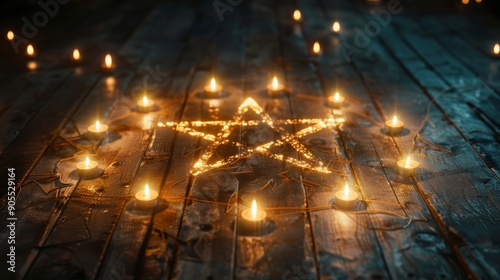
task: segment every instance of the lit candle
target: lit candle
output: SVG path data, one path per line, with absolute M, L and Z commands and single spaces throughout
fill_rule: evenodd
M 72 56 L 73 56 L 73 61 L 80 61 L 81 58 L 80 53 L 78 49 L 74 49 Z
M 11 41 L 14 39 L 14 33 L 12 31 L 8 31 L 7 34 L 7 38 L 10 42 Z
M 359 195 L 357 192 L 350 190 L 349 186 L 346 182 L 346 184 L 343 190 L 337 191 L 335 195 L 335 204 L 339 209 L 346 210 L 350 210 L 356 208 L 359 199 Z
M 411 156 L 406 156 L 408 157 L 404 160 L 400 160 L 397 162 L 398 168 L 398 172 L 402 175 L 407 176 L 411 176 L 414 174 L 414 170 L 419 166 L 418 162 L 411 159 Z
M 154 101 L 149 99 L 148 98 L 145 94 L 141 100 L 137 102 L 138 110 L 140 112 L 146 113 L 152 111 L 154 107 Z
M 34 56 L 35 54 L 34 48 L 32 44 L 29 44 L 27 47 L 26 51 L 28 56 Z
M 89 177 L 94 176 L 97 174 L 98 170 L 98 163 L 95 161 L 90 160 L 87 156 L 84 161 L 77 163 L 77 172 L 80 177 Z
M 332 26 L 332 28 L 333 32 L 338 33 L 340 30 L 340 26 L 339 22 L 335 21 Z
M 241 216 L 243 219 L 241 225 L 241 226 L 247 230 L 259 230 L 262 225 L 264 222 L 267 215 L 267 213 L 263 210 L 258 208 L 255 198 L 252 202 L 251 208 L 250 209 L 246 209 L 242 212 Z
M 329 102 L 332 107 L 337 109 L 341 108 L 343 103 L 345 99 L 343 96 L 341 96 L 337 91 L 333 96 L 329 96 L 328 99 Z
M 313 54 L 317 55 L 321 54 L 321 48 L 319 42 L 315 41 L 317 42 L 314 42 L 313 47 Z
M 98 136 L 100 137 L 108 131 L 108 126 L 104 124 L 101 124 L 99 120 L 96 121 L 96 122 L 88 127 L 88 131 L 96 136 Z
M 494 46 L 493 51 L 494 54 L 496 55 L 500 54 L 500 44 L 496 43 Z
M 274 97 L 280 95 L 284 90 L 284 85 L 279 83 L 279 81 L 277 77 L 275 75 L 272 80 L 271 84 L 267 85 L 267 89 L 269 94 Z
M 462 0 L 462 3 L 465 5 L 469 3 L 469 0 Z
M 395 115 L 392 120 L 389 120 L 385 122 L 385 125 L 386 133 L 390 135 L 396 135 L 402 132 L 402 131 L 404 127 L 404 122 L 398 120 L 397 116 Z
M 103 63 L 102 68 L 105 73 L 109 73 L 114 67 L 112 57 L 110 54 L 106 54 L 104 61 L 104 65 Z
M 148 208 L 154 207 L 157 201 L 158 196 L 159 196 L 158 192 L 151 190 L 148 184 L 146 184 L 144 188 L 144 190 L 137 192 L 135 196 L 136 200 L 136 206 L 139 208 L 147 209 Z
M 207 98 L 215 98 L 220 97 L 220 96 L 222 92 L 222 86 L 218 85 L 216 82 L 215 78 L 212 77 L 209 84 L 204 87 L 204 96 Z
M 293 14 L 293 19 L 298 22 L 299 21 L 301 20 L 301 14 L 300 10 L 295 10 Z

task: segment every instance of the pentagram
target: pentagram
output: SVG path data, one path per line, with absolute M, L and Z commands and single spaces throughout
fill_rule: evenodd
M 326 128 L 335 126 L 339 120 L 334 118 L 322 119 L 285 119 L 273 120 L 253 98 L 247 98 L 239 107 L 231 120 L 225 121 L 214 120 L 210 121 L 195 121 L 171 122 L 161 123 L 160 126 L 166 126 L 180 132 L 199 137 L 212 142 L 203 153 L 193 167 L 191 173 L 195 175 L 233 163 L 239 160 L 250 156 L 255 153 L 259 153 L 269 157 L 280 161 L 284 161 L 294 166 L 302 168 L 306 168 L 325 173 L 330 173 L 327 167 L 310 152 L 299 140 L 300 138 L 319 131 Z M 255 126 L 266 124 L 273 131 L 279 135 L 278 139 L 267 141 L 256 146 L 250 146 L 237 141 L 231 141 L 228 137 L 236 126 L 245 128 Z M 238 153 L 216 161 L 209 163 L 217 148 L 222 145 L 233 145 L 239 149 Z M 288 144 L 295 149 L 304 160 L 295 158 L 271 151 L 272 148 L 285 145 Z M 309 126 L 291 134 L 286 131 L 283 127 L 283 125 L 305 124 Z M 222 128 L 216 135 L 199 131 L 196 129 L 209 126 L 217 126 Z M 251 110 L 261 118 L 258 120 L 244 120 L 244 114 Z

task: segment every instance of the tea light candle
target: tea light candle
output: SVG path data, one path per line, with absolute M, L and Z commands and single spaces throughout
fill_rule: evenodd
M 337 109 L 341 108 L 343 103 L 345 99 L 343 96 L 341 96 L 337 91 L 333 96 L 329 96 L 328 99 L 329 102 L 332 107 Z
M 395 115 L 392 120 L 393 121 L 386 121 L 385 124 L 386 133 L 390 135 L 395 135 L 400 134 L 404 127 L 404 122 L 398 120 L 397 116 Z
M 284 85 L 279 83 L 278 79 L 275 75 L 272 80 L 271 84 L 267 85 L 267 90 L 269 94 L 273 97 L 280 95 L 284 90 Z
M 493 48 L 493 54 L 495 55 L 499 55 L 500 53 L 500 44 L 496 43 Z
M 397 162 L 399 174 L 406 176 L 411 176 L 414 174 L 414 170 L 419 166 L 418 162 L 411 159 L 411 156 L 409 156 L 405 159 L 407 160 L 400 160 Z
M 357 192 L 350 190 L 349 185 L 346 183 L 344 190 L 338 191 L 336 192 L 335 197 L 335 203 L 338 208 L 344 210 L 349 210 L 354 209 L 357 205 L 359 198 L 359 196 Z
M 98 163 L 95 161 L 90 160 L 87 156 L 84 161 L 77 163 L 77 172 L 80 177 L 88 177 L 96 175 L 98 171 Z
M 332 30 L 335 34 L 336 33 L 340 32 L 340 23 L 337 21 L 335 21 L 332 26 Z
M 295 10 L 293 14 L 293 17 L 294 21 L 299 22 L 300 22 L 302 17 L 301 14 L 300 10 Z
M 35 52 L 34 48 L 32 44 L 29 44 L 27 47 L 26 51 L 28 56 L 34 57 L 35 56 Z
M 105 57 L 104 64 L 102 66 L 102 70 L 107 73 L 111 72 L 114 67 L 112 59 L 112 57 L 108 52 Z
M 216 82 L 215 78 L 211 78 L 210 83 L 204 87 L 204 96 L 208 98 L 216 98 L 220 96 L 222 92 L 222 86 L 218 85 Z
M 73 62 L 79 62 L 81 58 L 80 53 L 78 49 L 74 49 L 72 54 Z
M 321 53 L 321 48 L 319 42 L 315 41 L 317 42 L 314 42 L 313 47 L 313 54 L 316 55 L 320 55 Z
M 12 31 L 8 31 L 7 34 L 7 38 L 10 42 L 11 41 L 14 39 L 14 33 Z
M 157 201 L 158 196 L 158 192 L 151 190 L 150 189 L 148 184 L 146 184 L 143 191 L 141 191 L 137 192 L 135 196 L 136 200 L 136 206 L 139 208 L 150 208 L 154 207 Z
M 88 129 L 89 132 L 99 136 L 103 136 L 101 135 L 104 134 L 108 131 L 108 126 L 104 124 L 101 124 L 99 120 L 98 119 L 95 123 L 95 124 L 89 126 Z
M 138 110 L 140 112 L 146 113 L 152 111 L 154 107 L 154 101 L 147 98 L 146 94 L 141 100 L 137 102 Z
M 247 209 L 242 212 L 241 217 L 243 218 L 242 225 L 244 227 L 248 229 L 257 230 L 258 230 L 263 223 L 267 215 L 267 213 L 263 210 L 258 208 L 257 205 L 255 198 L 252 202 L 251 208 Z

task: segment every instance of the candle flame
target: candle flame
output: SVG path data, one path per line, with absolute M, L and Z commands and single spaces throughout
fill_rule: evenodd
M 465 5 L 469 3 L 469 0 L 462 0 L 462 3 Z
M 85 168 L 87 168 L 87 170 L 90 166 L 90 162 L 89 157 L 86 157 L 85 162 Z
M 95 127 L 97 131 L 100 131 L 101 129 L 101 125 L 99 120 L 97 120 L 95 124 Z
M 106 54 L 105 59 L 105 64 L 106 68 L 111 68 L 112 64 L 112 58 L 110 54 Z
M 251 215 L 254 220 L 257 216 L 257 204 L 255 198 L 252 202 L 251 211 Z
M 149 199 L 150 197 L 150 189 L 148 184 L 146 184 L 144 190 L 144 197 Z
M 210 82 L 210 88 L 212 91 L 216 91 L 217 85 L 215 79 L 216 78 L 212 78 Z
M 398 119 L 396 115 L 393 117 L 392 123 L 395 125 L 398 123 Z
M 149 102 L 148 98 L 146 97 L 148 96 L 144 96 L 142 102 L 144 106 L 147 106 Z
M 31 56 L 34 55 L 34 48 L 32 44 L 29 44 L 27 47 L 27 54 Z
M 313 51 L 315 54 L 319 54 L 320 50 L 320 46 L 319 42 L 315 42 L 313 46 Z
M 273 77 L 272 82 L 272 88 L 276 90 L 277 88 L 278 90 L 279 81 L 278 83 L 278 79 L 275 75 L 275 77 Z
M 344 196 L 347 197 L 349 196 L 349 186 L 347 182 L 345 185 L 344 192 Z
M 293 14 L 293 17 L 295 21 L 299 21 L 301 18 L 301 14 L 300 10 L 295 10 Z
M 334 100 L 337 101 L 339 100 L 340 96 L 338 92 L 336 92 L 334 96 Z
M 7 34 L 7 39 L 9 40 L 13 40 L 14 38 L 14 33 L 12 31 L 8 31 Z
M 409 155 L 406 159 L 405 163 L 405 167 L 408 168 L 410 167 L 411 162 L 411 158 Z
M 74 49 L 73 54 L 73 59 L 76 60 L 80 60 L 80 53 L 78 49 Z
M 332 29 L 334 32 L 339 32 L 340 30 L 340 26 L 339 22 L 335 21 L 333 24 Z
M 493 51 L 495 55 L 498 55 L 500 52 L 500 44 L 496 43 L 494 46 Z

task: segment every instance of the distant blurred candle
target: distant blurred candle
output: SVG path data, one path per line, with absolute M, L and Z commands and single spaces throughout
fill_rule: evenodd
M 204 87 L 204 96 L 208 98 L 215 98 L 219 97 L 222 92 L 222 86 L 218 85 L 214 77 L 212 77 L 209 84 Z
M 404 122 L 398 120 L 397 116 L 395 115 L 392 120 L 389 120 L 385 122 L 385 125 L 386 133 L 390 135 L 396 135 L 402 132 L 402 131 L 404 127 Z
M 494 46 L 493 51 L 494 54 L 496 55 L 500 54 L 500 46 L 497 42 Z
M 158 196 L 159 196 L 158 192 L 151 190 L 148 184 L 146 184 L 143 191 L 141 191 L 137 192 L 135 196 L 136 200 L 136 206 L 140 208 L 149 208 L 154 207 L 157 201 Z
M 78 49 L 74 49 L 73 54 L 73 60 L 75 61 L 79 61 L 81 57 L 80 54 L 79 50 Z
M 267 85 L 267 89 L 269 94 L 274 97 L 275 96 L 277 96 L 282 93 L 284 89 L 284 85 L 279 83 L 278 77 L 274 76 L 271 83 Z
M 29 44 L 27 47 L 26 51 L 29 57 L 30 56 L 34 56 L 35 52 L 34 48 L 32 44 Z
M 465 5 L 469 3 L 469 0 L 462 0 L 462 3 Z
M 137 102 L 138 110 L 141 112 L 146 113 L 152 111 L 154 107 L 154 101 L 149 99 L 145 94 L 141 100 Z
M 301 19 L 301 14 L 300 10 L 295 10 L 293 14 L 293 19 L 296 21 L 300 21 Z
M 333 32 L 338 33 L 340 30 L 340 26 L 339 22 L 335 21 L 333 24 L 332 28 Z
M 10 41 L 14 39 L 14 33 L 12 31 L 8 31 L 7 34 L 7 39 Z
M 337 91 L 333 96 L 329 96 L 328 98 L 329 102 L 332 107 L 337 109 L 341 108 L 343 103 L 345 99 L 343 96 L 341 96 Z
M 90 160 L 87 156 L 84 161 L 78 163 L 77 166 L 77 172 L 80 177 L 88 177 L 96 175 L 98 170 L 98 163 L 95 161 Z
M 399 173 L 405 176 L 411 176 L 414 174 L 414 170 L 419 166 L 418 162 L 411 159 L 411 156 L 406 156 L 408 157 L 404 160 L 400 160 L 397 162 L 398 168 Z
M 357 192 L 350 190 L 349 186 L 346 182 L 346 184 L 343 190 L 339 191 L 336 192 L 335 197 L 335 204 L 339 209 L 346 210 L 351 210 L 355 208 L 356 208 L 359 199 L 359 195 Z
M 113 69 L 114 65 L 113 66 L 112 56 L 110 54 L 106 54 L 104 61 L 104 62 L 103 66 L 102 64 L 103 70 L 107 71 L 111 71 L 109 70 Z
M 317 42 L 314 42 L 313 47 L 313 52 L 315 55 L 319 55 L 321 52 L 321 48 L 319 42 L 315 41 Z

